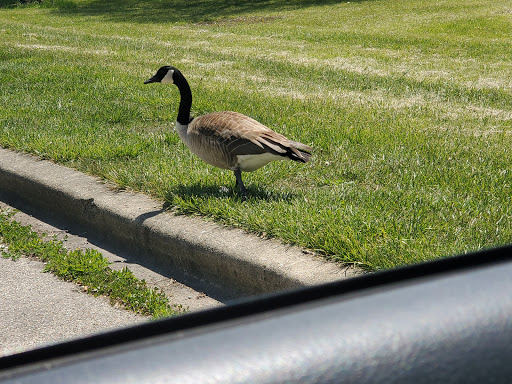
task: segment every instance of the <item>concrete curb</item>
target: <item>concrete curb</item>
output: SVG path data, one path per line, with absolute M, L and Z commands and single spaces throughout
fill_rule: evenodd
M 183 274 L 202 281 L 212 291 L 223 292 L 223 299 L 272 292 L 337 280 L 357 275 L 359 271 L 328 262 L 312 255 L 304 254 L 301 249 L 284 245 L 277 241 L 261 239 L 239 230 L 230 229 L 195 218 L 173 215 L 162 210 L 162 203 L 138 193 L 114 191 L 98 179 L 35 157 L 0 148 L 0 194 L 12 204 L 22 204 L 39 213 L 82 231 L 93 237 L 130 251 L 146 264 L 170 275 Z

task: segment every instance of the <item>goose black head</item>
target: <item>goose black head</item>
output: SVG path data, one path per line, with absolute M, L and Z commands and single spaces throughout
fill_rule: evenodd
M 175 68 L 171 66 L 163 66 L 158 70 L 156 74 L 149 79 L 144 82 L 144 84 L 159 82 L 165 84 L 172 84 L 175 82 L 174 79 L 174 74 L 179 71 Z

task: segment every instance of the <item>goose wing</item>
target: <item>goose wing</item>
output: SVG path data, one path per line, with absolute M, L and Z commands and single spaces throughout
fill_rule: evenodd
M 216 146 L 221 145 L 227 153 L 233 156 L 240 155 L 254 155 L 266 153 L 270 153 L 289 158 L 293 160 L 304 162 L 308 161 L 310 156 L 309 152 L 312 148 L 304 144 L 289 140 L 284 136 L 273 131 L 264 125 L 253 119 L 245 115 L 235 112 L 217 112 L 195 118 L 188 127 L 188 135 L 195 135 L 200 136 L 207 140 L 214 142 Z

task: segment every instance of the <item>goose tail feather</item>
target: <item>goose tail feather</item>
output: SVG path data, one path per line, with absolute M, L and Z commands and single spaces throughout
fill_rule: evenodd
M 307 162 L 311 159 L 311 153 L 304 151 L 299 149 L 300 155 L 301 153 L 302 160 L 305 164 Z
M 311 159 L 311 153 L 313 149 L 313 148 L 309 146 L 302 143 L 293 141 L 289 141 L 289 146 L 291 150 L 290 157 L 293 160 L 302 162 L 306 163 L 307 162 Z

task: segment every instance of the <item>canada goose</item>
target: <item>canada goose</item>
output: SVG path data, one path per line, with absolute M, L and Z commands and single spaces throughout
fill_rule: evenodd
M 177 118 L 176 129 L 180 138 L 191 151 L 208 164 L 221 168 L 234 171 L 236 182 L 244 198 L 247 192 L 242 180 L 241 172 L 252 172 L 275 160 L 289 159 L 305 163 L 310 159 L 311 146 L 289 140 L 284 136 L 275 132 L 252 118 L 236 112 L 215 112 L 195 118 L 190 117 L 192 101 L 192 94 L 188 83 L 184 76 L 177 68 L 170 66 L 162 66 L 154 76 L 144 82 L 144 84 L 159 82 L 165 84 L 175 84 L 179 89 L 181 98 Z

